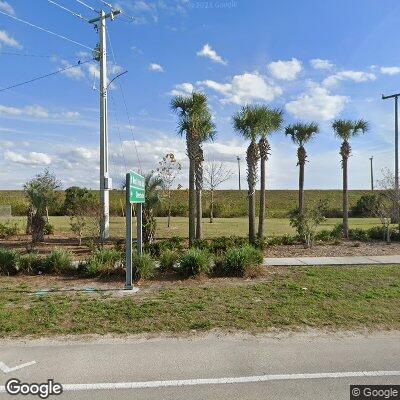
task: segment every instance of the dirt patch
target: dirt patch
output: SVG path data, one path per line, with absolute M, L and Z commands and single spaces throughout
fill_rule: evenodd
M 274 258 L 295 257 L 325 257 L 358 256 L 400 255 L 400 243 L 395 243 L 387 244 L 383 242 L 371 242 L 343 241 L 338 244 L 319 244 L 315 245 L 311 248 L 307 248 L 303 245 L 289 245 L 269 246 L 264 252 L 264 256 Z

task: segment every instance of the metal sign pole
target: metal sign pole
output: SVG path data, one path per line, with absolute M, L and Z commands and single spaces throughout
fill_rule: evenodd
M 133 290 L 132 279 L 132 205 L 130 201 L 130 183 L 131 179 L 130 177 L 130 173 L 127 173 L 126 176 L 126 277 L 125 290 Z
M 143 249 L 143 244 L 142 231 L 143 233 L 142 226 L 142 203 L 138 203 L 137 206 L 137 253 L 140 255 L 142 255 Z

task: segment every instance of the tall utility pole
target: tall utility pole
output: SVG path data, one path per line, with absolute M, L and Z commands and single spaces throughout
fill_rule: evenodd
M 100 187 L 101 213 L 101 239 L 105 240 L 109 238 L 109 191 L 112 187 L 112 182 L 109 174 L 108 151 L 108 118 L 107 95 L 108 86 L 107 71 L 107 51 L 106 28 L 106 21 L 109 17 L 112 21 L 122 11 L 114 10 L 107 14 L 103 10 L 99 12 L 99 17 L 90 20 L 89 23 L 93 24 L 97 24 L 99 35 L 99 52 L 96 56 L 100 63 Z
M 238 175 L 239 191 L 241 191 L 241 178 L 240 163 L 240 158 L 241 157 L 237 156 L 238 168 Z
M 373 192 L 374 188 L 374 184 L 373 167 L 373 156 L 371 156 L 370 159 L 370 169 L 371 185 L 371 189 Z
M 382 100 L 394 98 L 395 100 L 395 189 L 397 193 L 399 189 L 399 158 L 398 160 L 399 153 L 398 149 L 399 151 L 398 124 L 398 98 L 400 95 L 400 93 L 399 93 L 387 96 L 382 95 Z

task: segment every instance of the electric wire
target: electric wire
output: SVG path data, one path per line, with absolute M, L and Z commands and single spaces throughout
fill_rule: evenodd
M 92 60 L 87 60 L 85 61 L 79 62 L 74 65 L 66 67 L 50 73 L 30 79 L 30 80 L 18 83 L 5 88 L 1 88 L 0 91 L 1 92 L 15 88 L 21 86 L 40 80 L 63 72 L 70 69 L 80 67 L 80 66 L 89 62 L 92 62 Z
M 142 167 L 136 142 L 135 137 L 132 126 L 131 118 L 130 118 L 128 109 L 124 92 L 122 86 L 118 81 L 117 84 L 121 92 L 121 94 L 123 101 L 128 121 L 128 125 L 131 133 L 135 149 L 136 155 L 138 161 L 139 167 L 139 171 L 142 172 Z M 117 65 L 116 60 L 115 54 L 113 48 L 111 40 L 111 38 L 108 31 L 107 32 L 108 40 L 110 44 L 110 47 L 113 59 L 115 65 Z
M 36 54 L 22 53 L 8 52 L 0 51 L 0 55 L 4 55 L 19 56 L 27 57 L 44 58 L 52 58 L 58 55 L 55 54 L 53 55 L 40 55 Z
M 21 19 L 17 17 L 4 12 L 0 10 L 0 14 L 3 14 L 13 19 L 23 23 L 50 34 L 75 44 L 90 50 L 92 51 L 94 50 L 90 47 L 64 36 L 53 32 L 47 29 L 41 27 L 30 22 Z
M 112 10 L 113 8 L 113 6 L 109 3 L 103 0 L 97 0 L 99 1 L 107 6 Z
M 74 0 L 76 1 L 82 5 L 97 13 L 99 11 L 97 11 L 92 7 L 80 0 Z
M 80 14 L 76 13 L 73 11 L 63 6 L 52 0 L 48 0 L 48 2 L 60 8 L 76 17 L 83 20 L 88 22 L 88 19 L 84 17 Z

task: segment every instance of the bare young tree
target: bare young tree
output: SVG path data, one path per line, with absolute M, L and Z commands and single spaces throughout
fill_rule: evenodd
M 158 174 L 162 180 L 166 196 L 167 202 L 168 215 L 167 226 L 170 227 L 171 213 L 171 196 L 174 183 L 181 173 L 182 169 L 182 164 L 178 161 L 173 153 L 167 153 L 162 159 L 159 163 L 157 170 Z
M 381 190 L 377 204 L 375 207 L 374 214 L 380 218 L 381 222 L 384 226 L 386 231 L 386 240 L 389 244 L 390 240 L 390 226 L 391 222 L 395 221 L 399 211 L 400 207 L 400 195 L 398 190 L 396 190 L 395 177 L 393 173 L 388 168 L 382 169 L 382 178 L 377 182 L 380 190 Z M 400 230 L 400 221 L 399 223 L 399 232 Z
M 232 177 L 232 171 L 226 168 L 222 162 L 220 163 L 215 162 L 211 162 L 206 165 L 205 169 L 204 180 L 206 184 L 206 188 L 210 191 L 210 223 L 213 223 L 214 213 L 214 190 L 218 187 L 223 183 L 228 180 Z

